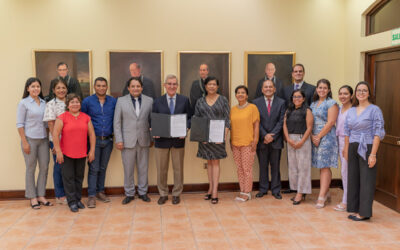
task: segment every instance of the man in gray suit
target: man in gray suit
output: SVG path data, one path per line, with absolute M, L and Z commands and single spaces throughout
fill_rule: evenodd
M 125 197 L 121 204 L 127 204 L 134 199 L 135 192 L 134 173 L 134 166 L 137 165 L 138 181 L 138 190 L 139 198 L 146 202 L 151 202 L 147 194 L 148 188 L 148 167 L 149 149 L 151 141 L 150 137 L 149 124 L 153 101 L 152 98 L 142 94 L 143 88 L 143 84 L 140 77 L 132 77 L 129 81 L 128 89 L 129 94 L 119 98 L 116 105 L 114 119 L 114 131 L 116 148 L 122 151 L 122 158 L 124 169 L 124 183 Z

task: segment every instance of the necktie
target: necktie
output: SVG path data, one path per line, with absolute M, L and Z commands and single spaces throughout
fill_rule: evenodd
M 298 90 L 299 88 L 299 84 L 295 84 L 295 90 Z
M 267 108 L 268 112 L 268 116 L 270 116 L 271 108 L 271 99 L 268 99 L 268 103 Z
M 170 114 L 174 114 L 174 103 L 173 98 L 168 98 L 170 99 L 169 106 L 170 110 Z
M 138 106 L 140 106 L 138 98 L 134 98 L 135 102 L 135 112 L 137 117 L 139 117 L 140 111 L 140 107 Z

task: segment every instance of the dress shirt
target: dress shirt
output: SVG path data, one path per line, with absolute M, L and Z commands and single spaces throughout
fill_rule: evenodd
M 266 107 L 268 107 L 268 99 L 264 94 L 265 104 L 266 102 Z M 274 94 L 270 99 L 270 105 L 272 108 L 272 104 L 274 99 Z
M 45 122 L 43 122 L 43 117 L 45 112 L 46 104 L 44 100 L 40 98 L 40 105 L 38 105 L 32 97 L 28 96 L 20 101 L 18 105 L 17 112 L 17 122 L 16 124 L 17 128 L 24 128 L 26 136 L 33 139 L 42 139 L 47 137 L 46 127 L 47 127 Z
M 345 136 L 349 136 L 349 143 L 360 143 L 357 151 L 360 156 L 366 161 L 367 144 L 372 144 L 375 136 L 379 136 L 382 141 L 385 135 L 383 115 L 379 107 L 370 103 L 361 114 L 357 115 L 357 111 L 355 107 L 350 108 L 347 115 L 344 126 L 344 132 Z
M 294 81 L 293 85 L 293 89 L 296 90 L 296 84 L 299 86 L 298 89 L 301 89 L 302 85 L 303 85 L 304 81 L 303 81 L 299 83 L 295 83 Z
M 105 101 L 103 105 L 100 103 L 99 99 L 96 94 L 94 94 L 84 99 L 82 103 L 82 109 L 81 111 L 85 113 L 91 117 L 92 124 L 93 124 L 96 136 L 101 136 L 105 137 L 113 134 L 113 124 L 114 112 L 116 104 L 116 99 L 113 97 L 107 95 Z
M 137 98 L 137 99 L 139 103 L 139 108 L 141 107 L 141 103 L 142 99 L 140 94 L 138 97 L 136 97 L 135 97 L 131 95 L 131 97 L 134 109 L 136 110 L 136 98 Z
M 176 94 L 173 96 L 172 97 L 167 94 L 166 96 L 167 98 L 167 102 L 170 109 L 170 103 L 171 97 L 174 105 L 174 110 L 176 106 Z

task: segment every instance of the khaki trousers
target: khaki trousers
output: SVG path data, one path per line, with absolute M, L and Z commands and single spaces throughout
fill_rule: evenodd
M 183 170 L 184 152 L 184 148 L 177 148 L 171 147 L 173 148 L 155 148 L 155 154 L 157 170 L 157 184 L 160 196 L 168 196 L 169 192 L 167 182 L 168 176 L 169 158 L 171 153 L 173 171 L 174 181 L 174 186 L 172 190 L 172 196 L 178 196 L 182 193 L 183 187 L 183 180 L 184 174 Z

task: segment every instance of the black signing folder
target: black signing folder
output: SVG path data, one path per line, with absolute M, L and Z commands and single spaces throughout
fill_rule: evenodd
M 207 118 L 193 116 L 191 120 L 191 128 L 190 139 L 191 141 L 206 142 L 220 143 L 224 142 L 225 128 L 225 120 L 213 119 L 212 120 Z
M 186 136 L 187 128 L 187 114 L 178 114 L 174 115 L 157 113 L 151 113 L 151 129 L 152 127 L 151 134 L 153 136 L 157 136 L 165 138 L 169 138 L 184 137 Z

